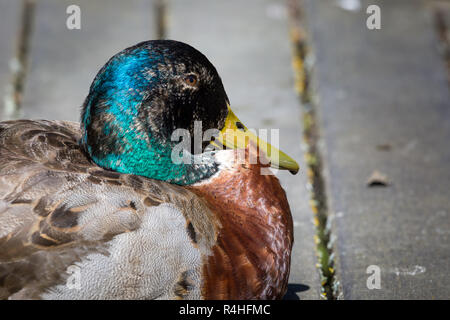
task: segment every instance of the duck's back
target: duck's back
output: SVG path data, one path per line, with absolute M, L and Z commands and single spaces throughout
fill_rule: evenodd
M 79 124 L 71 122 L 18 120 L 0 123 L 0 298 L 55 298 L 110 299 L 201 298 L 201 270 L 202 260 L 215 242 L 218 227 L 211 213 L 202 200 L 185 188 L 141 177 L 103 170 L 90 161 L 81 150 L 78 143 L 80 137 Z

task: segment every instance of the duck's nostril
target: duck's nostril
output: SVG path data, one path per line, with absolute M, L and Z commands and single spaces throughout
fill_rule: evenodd
M 236 122 L 236 125 L 239 130 L 244 131 L 245 131 L 245 129 L 244 125 L 240 122 L 238 122 L 240 121 Z

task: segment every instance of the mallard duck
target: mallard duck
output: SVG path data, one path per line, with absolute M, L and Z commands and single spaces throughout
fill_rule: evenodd
M 68 121 L 22 120 L 0 122 L 0 297 L 12 299 L 274 299 L 283 297 L 287 289 L 293 233 L 291 213 L 285 193 L 275 175 L 261 174 L 269 165 L 296 173 L 299 167 L 294 160 L 254 135 L 242 124 L 232 111 L 220 77 L 214 67 L 203 54 L 187 44 L 170 40 L 145 41 L 122 51 L 112 57 L 96 75 L 83 105 L 80 124 Z M 201 121 L 202 132 L 216 128 L 219 132 L 201 145 L 200 152 L 186 146 L 175 152 L 183 138 L 173 139 L 173 132 L 182 127 L 193 138 L 196 124 Z M 243 150 L 246 161 L 236 161 L 236 155 Z M 257 155 L 256 164 L 248 161 L 249 155 Z M 181 161 L 174 161 L 173 154 L 183 156 Z

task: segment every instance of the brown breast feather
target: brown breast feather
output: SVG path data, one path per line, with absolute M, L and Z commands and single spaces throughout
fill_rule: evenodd
M 290 266 L 290 258 L 293 241 L 293 229 L 291 213 L 285 193 L 275 175 L 260 175 L 262 165 L 245 163 L 235 165 L 235 170 L 227 170 L 222 172 L 209 183 L 193 186 L 192 190 L 205 200 L 220 222 L 221 226 L 216 244 L 212 248 L 212 254 L 205 258 L 203 270 L 204 277 L 202 293 L 205 299 L 281 299 L 286 292 Z M 249 151 L 247 148 L 246 155 L 247 160 Z

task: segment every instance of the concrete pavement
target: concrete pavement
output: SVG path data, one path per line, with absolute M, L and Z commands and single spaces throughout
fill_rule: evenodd
M 439 51 L 431 11 L 422 1 L 362 1 L 359 10 L 347 10 L 336 1 L 321 1 L 307 0 L 306 13 L 315 59 L 316 98 L 321 129 L 327 191 L 330 214 L 334 219 L 333 232 L 338 275 L 344 299 L 450 299 L 450 278 L 447 273 L 450 268 L 450 146 L 450 99 L 445 65 Z M 366 29 L 366 7 L 374 2 L 381 7 L 381 30 Z M 368 187 L 365 182 L 375 170 L 387 175 L 390 186 Z M 369 290 L 366 280 L 374 273 L 366 268 L 372 265 L 379 267 L 381 272 L 381 288 Z

